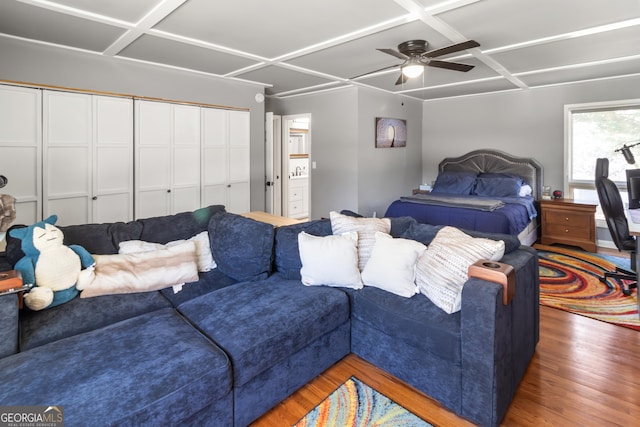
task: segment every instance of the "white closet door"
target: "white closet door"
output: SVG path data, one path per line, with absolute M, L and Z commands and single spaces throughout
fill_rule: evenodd
M 136 115 L 135 125 L 136 133 L 136 150 L 135 171 L 136 183 L 135 206 L 135 218 L 143 218 L 171 214 L 171 165 L 172 109 L 170 104 L 150 101 L 135 101 Z
M 202 108 L 202 127 L 203 131 L 202 140 L 202 202 L 204 206 L 216 204 L 227 205 L 228 179 L 228 112 L 224 110 L 208 108 Z
M 172 213 L 191 211 L 200 208 L 200 137 L 201 133 L 200 124 L 200 107 L 173 105 L 173 152 Z
M 99 223 L 120 221 L 125 222 L 133 220 L 133 99 L 121 98 L 94 96 L 93 101 L 94 123 L 94 158 L 93 181 L 93 221 Z
M 250 174 L 250 112 L 229 111 L 229 157 L 228 161 L 229 169 L 229 182 L 228 211 L 236 213 L 248 212 L 250 209 L 250 194 L 249 190 Z
M 52 214 L 58 214 L 58 225 L 83 224 L 88 223 L 92 216 L 90 199 L 92 190 L 91 179 L 92 101 L 89 95 L 49 91 L 43 92 L 43 214 L 45 218 Z
M 16 217 L 15 224 L 31 224 L 40 220 L 42 213 L 41 197 L 42 163 L 41 140 L 42 136 L 41 119 L 41 90 L 8 86 L 1 85 L 0 90 L 0 175 L 7 176 L 8 184 L 0 190 L 1 194 L 8 194 L 16 198 Z

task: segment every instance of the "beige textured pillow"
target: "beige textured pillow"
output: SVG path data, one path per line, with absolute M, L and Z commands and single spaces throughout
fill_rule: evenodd
M 197 281 L 199 277 L 196 259 L 196 244 L 192 241 L 187 241 L 181 244 L 154 251 L 130 254 L 104 255 L 93 255 L 95 260 L 95 279 L 81 291 L 81 298 L 87 298 L 104 295 L 144 292 L 157 290 L 184 283 Z
M 389 218 L 359 218 L 343 215 L 337 212 L 331 211 L 330 216 L 333 235 L 348 233 L 354 231 L 358 233 L 358 249 L 359 261 L 358 266 L 361 272 L 363 271 L 370 256 L 376 240 L 375 233 L 380 232 L 390 234 L 391 223 Z
M 453 227 L 444 227 L 438 233 L 422 256 L 418 259 L 416 267 L 416 282 L 421 292 L 435 304 L 449 314 L 459 311 L 461 307 L 461 299 L 462 289 L 468 278 L 468 267 L 480 259 L 490 259 L 497 262 L 503 257 L 505 248 L 504 241 L 500 240 L 496 241 L 484 238 L 474 238 Z

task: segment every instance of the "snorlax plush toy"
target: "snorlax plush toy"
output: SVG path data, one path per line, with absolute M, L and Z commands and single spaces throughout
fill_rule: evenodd
M 90 253 L 82 247 L 77 245 L 65 246 L 63 242 L 63 232 L 54 225 L 57 220 L 57 216 L 52 214 L 49 218 L 25 228 L 10 230 L 10 236 L 21 240 L 21 247 L 25 256 L 18 261 L 14 268 L 21 272 L 24 285 L 33 285 L 32 289 L 24 295 L 24 301 L 27 307 L 33 310 L 41 310 L 45 308 L 52 307 L 68 302 L 77 296 L 79 292 L 75 286 L 80 287 L 93 279 L 93 267 L 95 263 Z

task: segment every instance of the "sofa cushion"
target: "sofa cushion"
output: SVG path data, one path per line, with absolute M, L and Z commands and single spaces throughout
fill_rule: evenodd
M 214 215 L 225 211 L 224 206 L 220 205 L 212 205 L 192 212 L 188 212 L 127 222 L 76 225 L 59 227 L 64 235 L 64 244 L 68 246 L 74 244 L 80 245 L 93 254 L 117 254 L 120 242 L 130 240 L 140 240 L 164 244 L 171 241 L 189 238 L 207 229 L 210 218 Z M 7 232 L 7 259 L 13 266 L 25 255 L 22 251 L 20 239 L 13 238 Z M 14 225 L 11 229 L 24 227 L 24 225 Z
M 409 298 L 405 298 L 374 287 L 365 287 L 364 289 L 350 293 L 352 300 L 352 317 L 357 320 L 388 335 L 396 338 L 419 350 L 427 352 L 457 365 L 461 364 L 460 312 L 448 315 L 432 303 L 428 298 L 419 294 Z
M 72 426 L 84 426 L 100 424 L 119 425 L 178 425 L 218 400 L 229 395 L 231 388 L 231 369 L 228 358 L 223 351 L 205 338 L 172 309 L 165 309 L 145 314 L 93 331 L 58 341 L 21 353 L 0 360 L 0 401 L 5 405 L 60 405 L 64 407 L 65 424 Z M 233 420 L 217 420 L 222 425 L 230 425 Z
M 298 234 L 302 231 L 315 236 L 327 236 L 332 234 L 331 223 L 329 219 L 321 219 L 287 226 L 277 227 L 275 231 L 275 262 L 276 270 L 284 277 L 290 279 L 301 279 L 300 272 L 302 265 L 299 252 Z
M 185 212 L 172 215 L 136 220 L 142 224 L 142 230 L 140 235 L 137 239 L 149 242 L 165 244 L 171 241 L 190 238 L 203 231 L 207 230 L 210 219 L 214 216 L 225 212 L 224 206 L 220 205 L 213 205 L 190 212 Z
M 170 303 L 157 292 L 124 295 L 113 295 L 87 299 L 76 298 L 62 305 L 36 312 L 28 310 L 20 311 L 20 345 L 22 351 L 64 338 L 76 335 L 103 327 L 117 322 L 126 319 L 163 308 L 171 307 Z
M 0 296 L 0 358 L 16 353 L 19 349 L 18 330 L 19 325 L 18 320 L 18 294 L 10 294 Z
M 358 267 L 358 236 L 356 232 L 346 233 L 342 235 L 320 236 L 309 235 L 303 231 L 298 236 L 300 255 L 302 262 L 302 267 L 300 271 L 302 284 L 309 286 L 316 286 L 320 285 L 361 289 L 363 285 Z
M 274 229 L 272 225 L 231 213 L 217 214 L 211 218 L 208 229 L 211 242 L 211 250 L 218 269 L 225 274 L 239 281 L 259 280 L 267 277 L 271 271 L 272 257 L 274 238 Z
M 306 287 L 298 281 L 288 280 L 271 281 L 267 280 L 235 285 L 198 297 L 179 306 L 179 311 L 222 348 L 226 351 L 232 361 L 234 374 L 234 384 L 239 387 L 253 378 L 349 320 L 349 302 L 346 293 L 339 289 L 327 287 Z
M 75 244 L 83 247 L 92 254 L 118 254 L 118 246 L 119 242 L 138 238 L 142 231 L 142 224 L 135 221 L 126 223 L 120 222 L 112 223 L 75 225 L 63 227 L 59 227 L 62 231 L 64 235 L 64 245 L 70 245 Z
M 175 292 L 172 287 L 166 288 L 161 290 L 162 295 L 169 300 L 175 308 L 182 303 L 197 297 L 237 283 L 239 282 L 216 269 L 202 273 L 199 273 L 199 279 L 195 282 L 187 283 L 181 287 L 180 292 Z
M 393 237 L 401 237 L 416 240 L 428 246 L 438 233 L 445 225 L 438 225 L 424 224 L 415 222 L 410 224 L 400 235 Z M 485 238 L 493 240 L 500 240 L 504 242 L 505 248 L 504 253 L 507 254 L 512 252 L 521 246 L 519 239 L 515 236 L 506 234 L 485 232 L 461 229 L 464 233 L 472 237 L 481 238 Z

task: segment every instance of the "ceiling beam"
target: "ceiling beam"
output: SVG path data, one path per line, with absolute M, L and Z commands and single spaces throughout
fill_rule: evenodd
M 131 28 L 127 30 L 113 43 L 102 52 L 107 56 L 113 56 L 118 54 L 141 36 L 150 30 L 154 26 L 176 10 L 188 0 L 163 0 Z
M 429 12 L 416 0 L 394 0 L 397 4 L 416 16 L 424 23 L 450 40 L 455 43 L 460 43 L 469 39 L 441 19 L 435 16 L 433 12 Z M 488 55 L 484 53 L 478 48 L 474 48 L 467 51 L 472 55 L 516 86 L 520 88 L 527 88 L 527 85 L 521 80 L 506 70 L 505 67 Z

